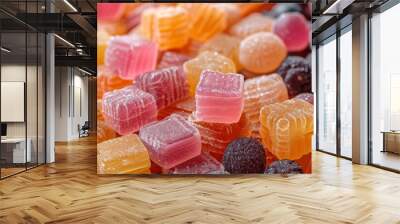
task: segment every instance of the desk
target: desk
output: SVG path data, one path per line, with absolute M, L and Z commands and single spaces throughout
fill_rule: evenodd
M 385 131 L 380 133 L 384 134 L 383 135 L 383 151 L 381 152 L 390 152 L 400 154 L 400 131 Z
M 1 140 L 2 159 L 5 159 L 7 163 L 22 163 L 31 162 L 31 146 L 32 142 L 30 138 L 27 138 L 27 142 L 26 153 L 25 150 L 25 138 L 6 138 Z

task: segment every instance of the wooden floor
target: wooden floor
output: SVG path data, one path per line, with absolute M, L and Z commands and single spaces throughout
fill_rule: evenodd
M 100 177 L 96 175 L 96 150 L 94 138 L 87 138 L 79 142 L 57 145 L 56 164 L 40 167 L 4 180 L 0 181 L 0 223 L 41 223 L 45 222 L 56 223 L 375 223 L 400 223 L 400 175 L 372 167 L 353 165 L 347 160 L 340 159 L 321 153 L 314 153 L 313 175 L 298 175 L 289 177 L 256 175 L 249 176 L 205 177 L 173 177 L 157 176 L 153 177 L 119 176 Z

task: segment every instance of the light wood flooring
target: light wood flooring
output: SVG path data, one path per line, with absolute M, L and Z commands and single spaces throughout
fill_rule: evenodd
M 313 156 L 313 175 L 297 175 L 288 177 L 255 175 L 248 176 L 204 177 L 193 176 L 179 177 L 153 176 L 96 176 L 96 147 L 94 138 L 86 138 L 80 141 L 57 145 L 56 163 L 40 167 L 0 181 L 0 223 L 165 223 L 318 223 L 400 223 L 400 175 L 368 166 L 351 165 L 352 162 L 317 152 Z

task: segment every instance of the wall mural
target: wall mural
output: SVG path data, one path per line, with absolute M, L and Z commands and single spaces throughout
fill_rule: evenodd
M 311 155 L 313 128 L 313 96 L 311 92 L 311 35 L 310 26 L 311 8 L 309 4 L 224 3 L 98 3 L 98 47 L 98 109 L 97 158 L 98 174 L 246 174 L 250 173 L 279 174 L 311 173 Z

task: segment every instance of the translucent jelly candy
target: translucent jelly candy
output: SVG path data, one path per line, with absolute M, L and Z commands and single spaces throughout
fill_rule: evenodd
M 117 136 L 114 130 L 107 126 L 104 121 L 98 120 L 97 125 L 97 143 L 99 143 L 113 138 L 117 137 Z
M 225 12 L 221 9 L 211 4 L 203 3 L 194 3 L 190 4 L 180 4 L 188 10 L 189 14 L 189 18 L 191 21 L 191 28 L 189 34 L 191 38 L 197 41 L 203 42 L 207 40 L 214 35 L 223 31 L 224 31 L 227 26 L 227 18 Z
M 238 122 L 242 113 L 244 104 L 243 89 L 244 79 L 243 75 L 230 73 L 224 75 L 218 72 L 208 70 L 204 70 L 201 75 L 199 83 L 197 87 L 195 99 L 196 99 L 196 119 L 207 122 L 220 123 L 224 123 L 229 124 Z
M 139 30 L 142 35 L 146 38 L 151 40 L 153 36 L 154 22 L 155 15 L 157 10 L 154 8 L 148 8 L 143 11 L 141 15 L 140 24 Z
M 266 169 L 265 173 L 268 174 L 281 174 L 285 175 L 290 174 L 296 174 L 303 173 L 302 169 L 295 161 L 287 160 L 277 160 L 279 161 L 275 161 Z
M 223 165 L 219 162 L 209 155 L 205 153 L 202 153 L 202 154 L 177 166 L 165 171 L 164 172 L 164 173 L 171 174 L 223 174 L 225 173 Z
M 213 51 L 230 58 L 235 64 L 238 71 L 241 68 L 238 57 L 238 52 L 240 43 L 240 39 L 236 37 L 224 34 L 217 34 L 202 45 L 199 51 L 201 52 L 208 51 Z
M 275 71 L 286 57 L 287 53 L 286 47 L 280 38 L 275 35 L 271 33 L 265 32 L 260 32 L 251 35 L 247 37 L 241 42 L 239 50 L 239 60 L 242 66 L 246 69 L 252 72 L 260 74 L 265 73 L 269 73 Z
M 99 99 L 97 101 L 97 120 L 100 121 L 104 121 L 104 117 L 102 113 L 102 101 L 103 100 Z
M 230 29 L 229 33 L 240 38 L 244 38 L 252 34 L 260 32 L 272 32 L 273 23 L 274 23 L 273 19 L 270 18 L 262 15 L 263 14 L 258 13 L 254 13 L 243 19 L 230 28 Z
M 302 94 L 297 94 L 299 95 L 295 96 L 295 98 L 304 100 L 305 101 L 311 103 L 309 104 L 314 104 L 314 98 L 312 93 L 300 93 Z
M 113 22 L 117 21 L 124 15 L 125 9 L 125 4 L 121 3 L 98 3 L 97 6 L 97 17 L 99 21 L 108 22 Z
M 157 119 L 157 108 L 155 99 L 152 95 L 134 87 L 130 86 L 120 89 L 105 93 L 103 97 L 103 114 L 108 125 L 114 129 L 118 134 L 123 135 L 138 131 L 140 127 Z
M 201 72 L 207 69 L 218 72 L 225 73 L 232 73 L 236 72 L 236 68 L 234 62 L 230 59 L 216 52 L 205 51 L 205 52 L 200 53 L 197 57 L 185 62 L 183 66 L 184 67 L 184 71 L 187 77 L 190 88 L 190 95 L 194 97 L 196 87 L 200 77 Z
M 190 59 L 190 57 L 186 55 L 174 52 L 168 51 L 169 52 L 165 52 L 162 57 L 159 64 L 158 63 L 158 68 L 164 68 L 174 66 L 182 66 L 184 62 L 185 62 Z
M 225 151 L 223 159 L 223 164 L 226 170 L 227 171 L 232 174 L 259 173 L 264 173 L 266 165 L 266 158 L 264 149 L 262 144 L 258 140 L 251 138 L 240 138 L 235 140 L 230 143 Z
M 110 36 L 106 31 L 102 30 L 98 30 L 97 39 L 97 64 L 100 65 L 104 64 L 104 61 L 105 51 L 107 47 Z
M 140 137 L 149 150 L 151 160 L 164 169 L 170 169 L 201 154 L 201 146 L 200 135 L 197 129 L 189 122 L 184 118 L 182 116 L 174 114 L 162 120 L 148 125 L 140 129 Z
M 310 62 L 306 59 L 302 57 L 294 56 L 289 56 L 281 65 L 277 72 L 281 75 L 285 82 L 287 86 L 289 94 L 289 97 L 294 97 L 300 93 L 307 92 L 311 92 L 312 79 Z
M 235 139 L 242 136 L 249 136 L 249 130 L 247 127 L 247 122 L 246 117 L 242 115 L 240 119 L 237 123 L 228 124 L 218 123 L 213 123 L 205 122 L 197 120 L 195 114 L 193 114 L 189 117 L 189 121 L 193 123 L 195 127 L 199 130 L 201 137 L 202 147 L 202 151 L 208 153 L 218 160 L 221 161 L 225 150 L 228 144 Z
M 158 119 L 162 119 L 173 114 L 178 114 L 184 117 L 184 118 L 188 118 L 195 110 L 195 102 L 194 98 L 189 98 L 175 104 L 161 110 L 159 110 L 158 115 Z
M 309 45 L 309 41 L 311 33 L 310 28 L 310 24 L 302 14 L 298 13 L 285 13 L 278 17 L 275 23 L 273 28 L 273 32 L 281 38 L 285 44 L 289 52 L 295 52 L 300 51 L 304 49 Z
M 237 3 L 238 6 L 241 12 L 241 16 L 242 18 L 250 14 L 258 11 L 267 10 L 271 8 L 272 4 L 258 3 L 250 3 L 246 2 L 248 3 Z
M 139 75 L 145 72 L 150 71 L 155 69 L 157 61 L 158 50 L 156 44 L 152 42 L 143 40 L 139 40 L 128 36 L 118 36 L 113 38 L 109 41 L 109 45 L 106 51 L 105 64 L 108 70 L 114 74 L 119 75 L 122 79 L 133 80 Z
M 148 18 L 149 22 L 153 20 L 152 26 L 153 30 L 151 35 L 153 40 L 157 42 L 161 50 L 165 50 L 181 48 L 185 46 L 188 42 L 189 38 L 189 32 L 190 20 L 188 12 L 184 9 L 180 7 L 161 7 L 157 8 L 153 15 L 148 15 L 148 17 L 152 17 L 153 19 Z M 148 24 L 143 24 L 146 26 Z
M 249 120 L 249 124 L 250 128 L 253 132 L 253 137 L 258 137 L 259 123 L 259 115 L 260 109 L 264 106 L 275 103 L 284 101 L 288 99 L 288 94 L 286 86 L 281 77 L 277 74 L 273 74 L 269 75 L 266 75 L 246 80 L 244 84 L 244 95 L 245 101 L 244 112 Z
M 294 160 L 298 159 L 311 152 L 311 145 L 313 130 L 313 105 L 300 99 L 293 99 L 278 103 L 272 104 L 262 107 L 260 114 L 260 120 L 261 124 L 260 133 L 264 144 L 268 151 L 281 160 L 285 159 Z
M 137 135 L 132 134 L 130 135 L 124 136 L 105 141 L 97 145 L 97 149 L 98 171 L 99 174 L 139 174 L 150 173 L 150 162 L 149 155 L 145 147 Z
M 138 77 L 135 81 L 135 86 L 144 91 L 153 95 L 156 101 L 159 110 L 169 106 L 178 101 L 184 99 L 188 97 L 189 89 L 187 81 L 184 73 L 182 67 L 174 66 L 145 73 Z

